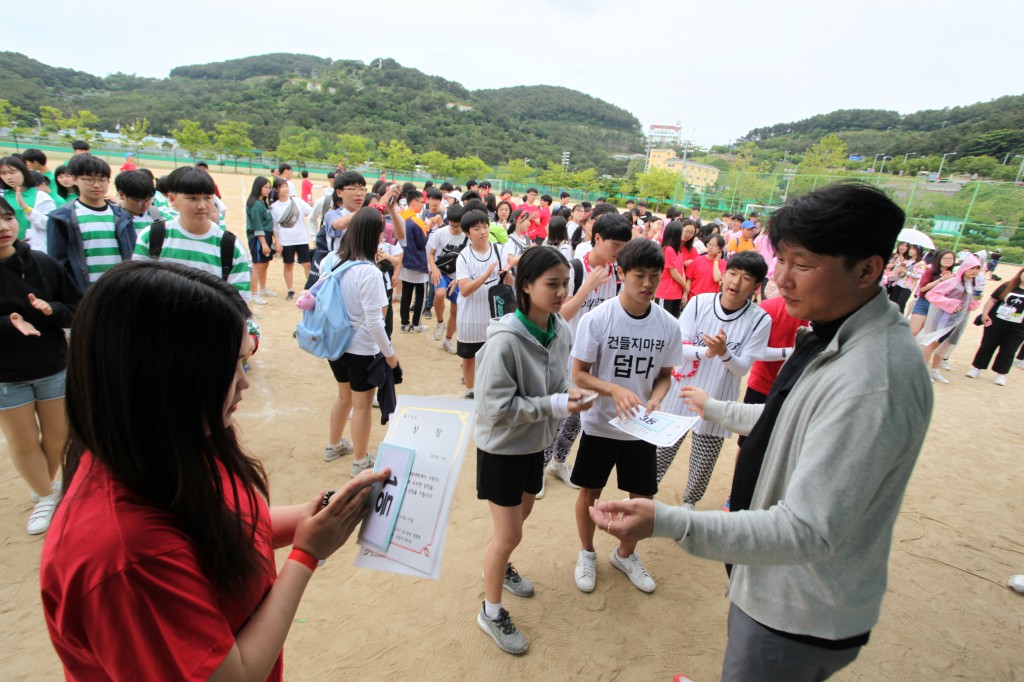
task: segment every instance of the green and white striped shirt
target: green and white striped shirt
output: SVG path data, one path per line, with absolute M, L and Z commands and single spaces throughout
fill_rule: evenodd
M 75 212 L 81 235 L 90 284 L 96 282 L 100 276 L 121 262 L 122 258 L 116 237 L 115 216 L 109 205 L 105 205 L 103 209 L 97 210 L 83 204 L 79 199 L 75 201 Z
M 224 231 L 212 223 L 208 232 L 202 235 L 194 235 L 183 229 L 177 219 L 166 223 L 166 232 L 159 260 L 166 262 L 176 262 L 208 272 L 218 277 L 222 277 L 221 252 L 221 241 Z M 227 282 L 239 292 L 245 301 L 249 302 L 250 290 L 250 265 L 247 253 L 241 246 L 241 240 L 236 238 L 232 266 Z M 150 227 L 146 227 L 138 233 L 133 260 L 150 260 L 149 247 Z

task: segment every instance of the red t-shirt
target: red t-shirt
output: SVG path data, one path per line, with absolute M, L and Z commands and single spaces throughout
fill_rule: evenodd
M 786 311 L 785 300 L 781 297 L 776 297 L 761 302 L 760 307 L 771 317 L 771 328 L 767 347 L 776 348 L 788 348 L 794 345 L 797 331 L 799 327 L 808 325 L 808 323 L 793 317 Z M 770 392 L 772 386 L 785 361 L 754 361 L 747 382 L 748 387 L 766 395 Z
M 541 208 L 532 204 L 524 203 L 518 207 L 531 215 L 531 220 L 529 224 L 527 235 L 531 240 L 539 237 L 543 239 L 547 237 L 546 222 L 541 227 Z
M 189 538 L 179 529 L 170 514 L 157 509 L 119 483 L 102 463 L 86 453 L 45 538 L 40 570 L 42 601 L 49 634 L 69 680 L 206 680 L 226 657 L 239 631 L 265 597 L 276 577 L 272 571 L 250 588 L 240 602 L 219 596 L 204 572 L 201 561 Z M 258 496 L 257 550 L 273 565 L 269 509 Z M 283 680 L 283 659 L 280 654 L 267 680 Z M 243 513 L 251 518 L 253 510 L 242 495 Z
M 120 167 L 119 172 L 133 171 L 137 170 L 137 164 L 130 162 L 126 162 Z
M 714 280 L 713 269 L 713 261 L 705 255 L 700 255 L 694 259 L 686 270 L 686 276 L 690 283 L 690 298 L 703 293 L 716 293 L 720 291 L 720 284 Z M 720 272 L 724 273 L 726 268 L 724 259 L 719 258 L 718 265 Z
M 656 298 L 670 301 L 681 300 L 683 291 L 683 286 L 672 277 L 670 272 L 673 268 L 682 276 L 684 271 L 682 267 L 683 254 L 678 254 L 673 247 L 669 246 L 663 249 L 665 264 L 660 283 L 655 293 Z
M 312 195 L 313 185 L 312 181 L 307 178 L 303 178 L 301 185 L 301 195 L 302 199 L 308 203 L 312 203 Z

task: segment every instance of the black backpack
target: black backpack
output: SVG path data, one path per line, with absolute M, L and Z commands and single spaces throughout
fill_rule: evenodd
M 221 250 L 221 257 L 222 279 L 227 281 L 233 268 L 234 250 L 236 239 L 234 234 L 225 230 L 220 244 Z M 166 221 L 162 219 L 153 222 L 150 227 L 148 256 L 154 260 L 159 259 L 166 234 Z

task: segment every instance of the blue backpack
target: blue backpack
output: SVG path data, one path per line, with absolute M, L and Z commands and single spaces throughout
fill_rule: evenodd
M 296 337 L 300 348 L 317 357 L 332 360 L 336 360 L 344 354 L 350 345 L 357 328 L 350 323 L 341 289 L 341 280 L 345 272 L 355 266 L 375 264 L 365 261 L 348 261 L 334 267 L 329 274 L 320 279 L 308 292 L 314 297 L 314 308 L 310 310 L 303 310 L 301 321 L 296 328 Z

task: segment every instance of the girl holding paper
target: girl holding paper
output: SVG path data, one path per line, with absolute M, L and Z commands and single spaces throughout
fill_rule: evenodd
M 242 366 L 253 348 L 245 323 L 250 313 L 238 292 L 217 276 L 179 264 L 134 261 L 117 265 L 89 289 L 73 320 L 67 372 L 66 403 L 70 434 L 63 465 L 64 492 L 44 544 L 40 569 L 42 601 L 49 634 L 69 679 L 205 679 L 216 680 L 282 680 L 282 647 L 303 592 L 318 564 L 342 546 L 363 516 L 370 485 L 390 477 L 390 470 L 360 475 L 328 500 L 323 492 L 300 505 L 269 507 L 266 475 L 260 463 L 247 455 L 239 444 L 232 417 L 249 384 Z M 290 545 L 294 548 L 278 574 L 272 550 Z M 195 331 L 202 330 L 203 343 L 194 343 Z M 147 398 L 160 396 L 159 410 Z
M 554 248 L 545 246 L 528 249 L 520 257 L 515 285 L 518 310 L 489 325 L 488 338 L 477 358 L 476 379 L 477 389 L 475 439 L 477 446 L 477 498 L 489 501 L 494 531 L 484 557 L 485 600 L 476 622 L 506 653 L 519 654 L 527 651 L 527 641 L 517 629 L 500 601 L 503 588 L 522 598 L 533 596 L 533 584 L 514 569 L 509 558 L 522 539 L 523 526 L 542 487 L 544 474 L 543 451 L 554 437 L 558 419 L 590 408 L 593 398 L 570 386 L 565 372 L 571 348 L 570 327 L 557 315 L 568 296 L 570 269 L 565 257 Z

